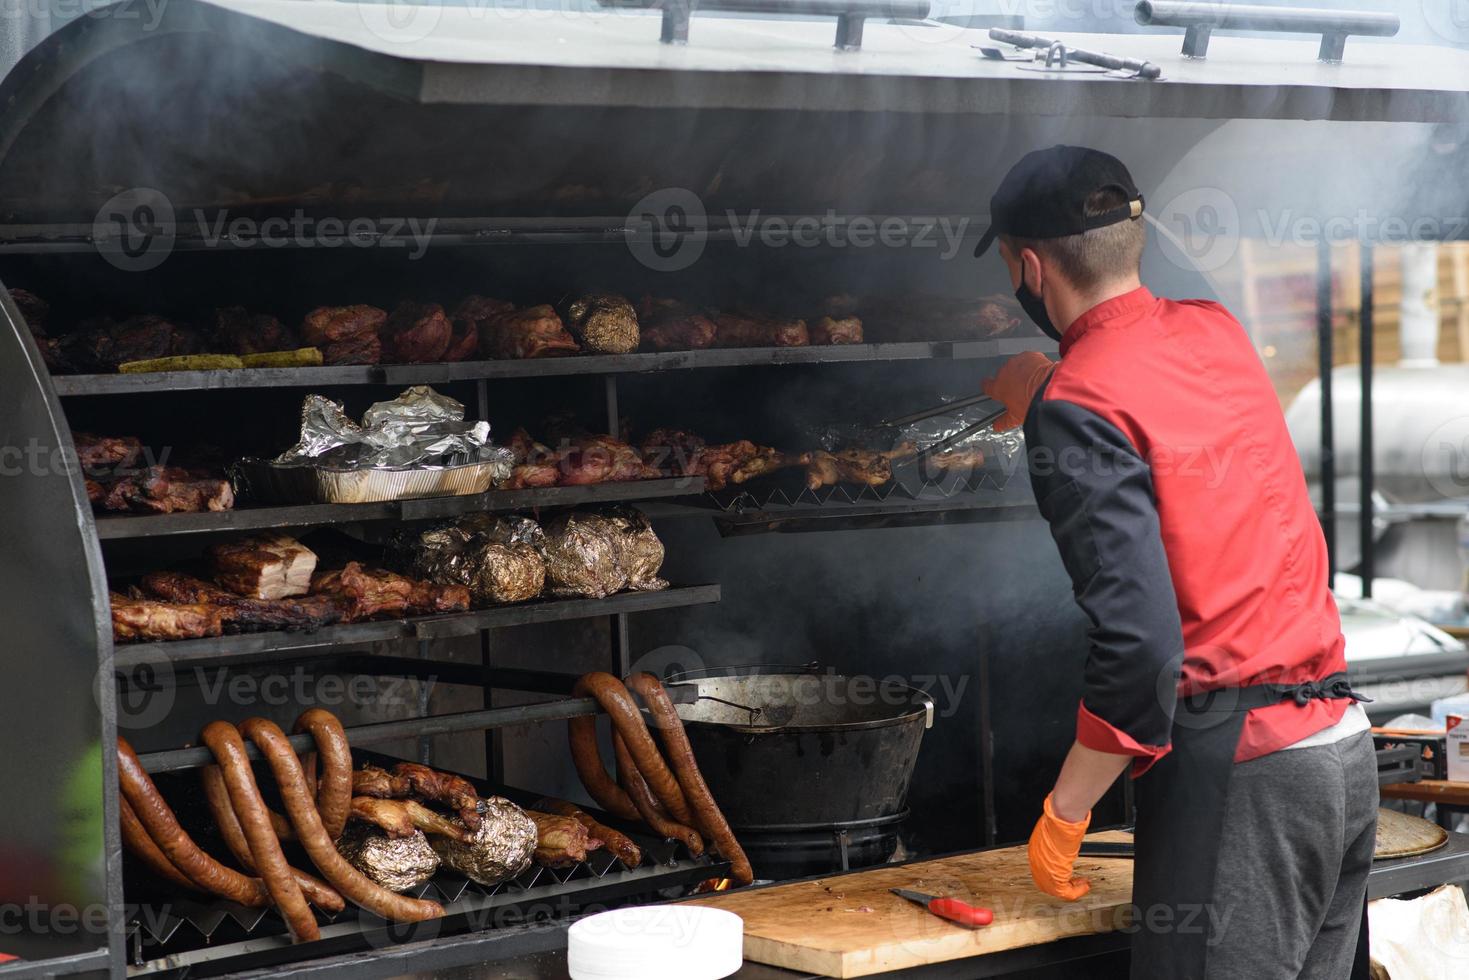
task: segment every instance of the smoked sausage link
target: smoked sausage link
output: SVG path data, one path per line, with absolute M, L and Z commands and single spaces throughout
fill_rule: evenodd
M 696 830 L 670 818 L 653 795 L 635 764 L 620 733 L 614 731 L 613 740 L 619 774 L 622 784 L 637 808 L 644 822 L 663 838 L 682 842 L 693 857 L 700 857 L 704 852 L 704 843 Z
M 622 736 L 625 746 L 651 791 L 673 820 L 684 825 L 693 825 L 695 821 L 679 782 L 660 753 L 632 696 L 622 682 L 606 672 L 591 672 L 579 678 L 574 688 L 574 696 L 593 697 L 610 717 L 615 731 Z M 596 768 L 605 775 L 598 758 Z M 578 748 L 573 738 L 573 753 Z
M 312 771 L 307 778 L 308 792 L 316 781 L 314 795 L 323 825 L 333 842 L 342 835 L 351 808 L 352 786 L 352 756 L 345 730 L 334 714 L 321 708 L 310 708 L 296 719 L 295 731 L 311 733 L 317 750 L 307 756 Z M 315 761 L 320 758 L 321 776 L 316 780 Z

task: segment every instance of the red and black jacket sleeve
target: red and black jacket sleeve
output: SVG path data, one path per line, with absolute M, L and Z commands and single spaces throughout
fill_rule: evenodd
M 1133 774 L 1139 774 L 1168 751 L 1179 675 L 1184 649 L 1179 612 L 1162 538 L 1150 466 L 1121 429 L 1091 410 L 1063 400 L 1046 400 L 1044 386 L 1031 404 L 1024 427 L 1033 489 L 1042 515 L 1048 523 L 1072 582 L 1075 598 L 1090 623 L 1084 694 L 1077 717 L 1077 740 L 1098 751 L 1139 756 Z

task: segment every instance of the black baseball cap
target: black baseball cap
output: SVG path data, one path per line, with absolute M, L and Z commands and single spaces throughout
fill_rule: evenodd
M 991 224 L 977 244 L 974 255 L 981 256 L 1001 233 L 1028 239 L 1063 238 L 1142 216 L 1144 201 L 1123 162 L 1109 154 L 1085 147 L 1058 145 L 1026 154 L 1008 172 L 991 198 Z M 1087 217 L 1084 204 L 1093 193 L 1110 188 L 1121 192 L 1129 203 L 1103 213 Z

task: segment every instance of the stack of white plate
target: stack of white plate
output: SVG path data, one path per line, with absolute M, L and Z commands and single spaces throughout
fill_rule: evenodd
M 662 905 L 621 909 L 593 915 L 571 925 L 568 940 L 568 967 L 572 980 L 720 980 L 738 971 L 742 965 L 743 923 L 739 916 L 724 910 L 687 905 Z

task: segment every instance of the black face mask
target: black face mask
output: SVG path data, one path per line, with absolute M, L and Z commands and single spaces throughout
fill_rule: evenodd
M 1023 280 L 1015 292 L 1016 299 L 1026 314 L 1042 331 L 1045 335 L 1059 343 L 1062 339 L 1062 333 L 1056 329 L 1041 298 L 1031 291 Z

